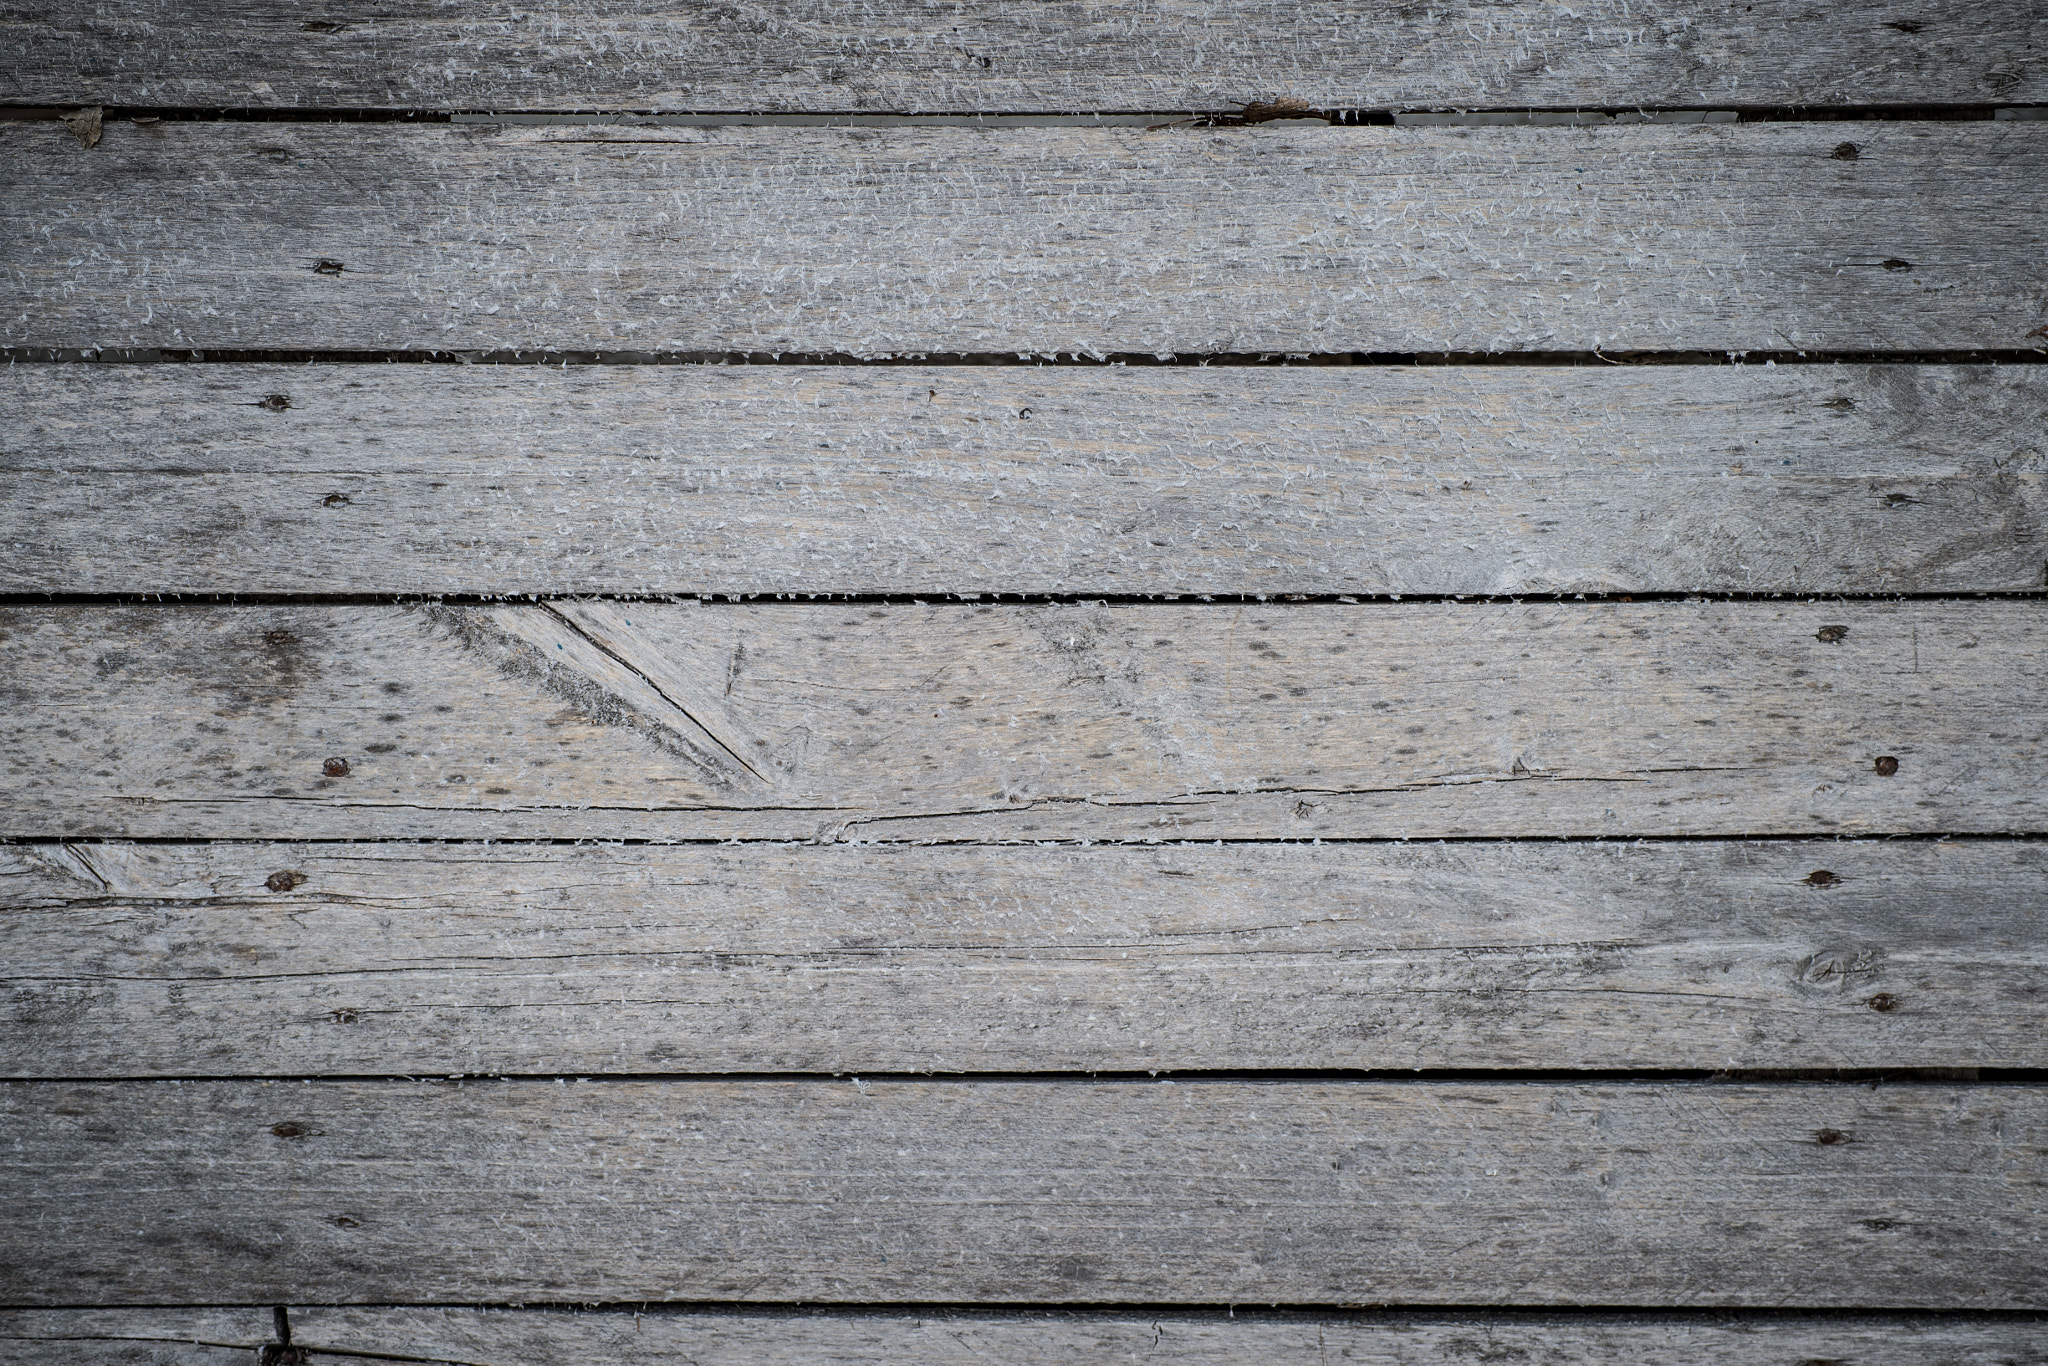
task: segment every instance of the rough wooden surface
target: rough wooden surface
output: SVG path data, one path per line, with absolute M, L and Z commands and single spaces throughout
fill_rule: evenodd
M 0 683 L 0 802 L 10 835 L 519 837 L 1007 840 L 1985 832 L 2045 830 L 2043 612 L 2030 600 L 1846 602 L 1051 606 L 700 605 L 576 601 L 482 608 L 270 607 L 11 608 L 0 615 L 9 671 Z
M 2019 0 L 1919 3 L 1904 22 L 1896 5 L 1855 3 L 1820 10 L 1774 0 L 1714 12 L 1676 3 L 1462 1 L 1426 10 L 1380 6 L 1365 14 L 1332 0 L 1239 0 L 1227 5 L 1092 0 L 1041 7 L 983 1 L 850 6 L 814 0 L 660 9 L 621 0 L 586 0 L 570 8 L 490 11 L 426 0 L 306 15 L 242 0 L 154 0 L 67 8 L 20 0 L 0 8 L 0 46 L 9 56 L 10 98 L 21 103 L 280 108 L 647 109 L 779 112 L 1027 111 L 1221 109 L 1236 101 L 1294 95 L 1318 106 L 1636 106 L 1973 103 L 2048 99 L 2042 12 Z
M 1576 1314 L 1568 1318 L 1523 1312 L 1290 1314 L 1240 1308 L 1230 1312 L 905 1312 L 608 1310 L 600 1312 L 317 1306 L 290 1310 L 294 1344 L 321 1362 L 338 1353 L 499 1366 L 947 1366 L 969 1359 L 1019 1363 L 1123 1362 L 1194 1363 L 1201 1366 L 1323 1366 L 1334 1361 L 1376 1366 L 1463 1366 L 1510 1360 L 1534 1366 L 1578 1366 L 1590 1360 L 1649 1366 L 1706 1366 L 1736 1360 L 1779 1366 L 1808 1361 L 1852 1361 L 1861 1366 L 2041 1366 L 2048 1323 L 2032 1318 L 1878 1315 L 1857 1318 L 1680 1314 Z M 247 1364 L 249 1351 L 270 1340 L 270 1314 L 263 1310 L 120 1309 L 0 1311 L 0 1342 L 22 1366 Z
M 1331 845 L 1074 849 L 105 844 L 0 848 L 0 952 L 11 1022 L 0 1038 L 0 1074 L 22 1077 L 509 1073 L 1000 1071 L 1279 1068 L 2039 1067 L 2048 1062 L 2047 845 L 1997 842 L 1832 843 Z
M 14 1192 L 0 1212 L 0 1278 L 17 1304 L 587 1301 L 1507 1303 L 2012 1309 L 2048 1306 L 2048 1255 L 2038 1237 L 2048 1192 L 2048 1091 L 2032 1087 L 1681 1084 L 1050 1082 L 11 1083 L 0 1089 Z
M 14 346 L 441 349 L 540 348 L 891 354 L 1278 352 L 2026 347 L 2043 314 L 2048 123 L 2015 121 L 1558 128 L 940 129 L 608 128 L 174 122 L 112 125 L 90 152 L 57 122 L 0 125 L 0 340 Z
M 0 590 L 89 592 L 690 593 L 782 592 L 1469 593 L 1723 590 L 1897 592 L 2039 589 L 2048 560 L 2048 382 L 2029 366 L 1147 369 L 183 365 L 128 367 L 26 365 L 0 370 L 0 498 L 39 511 L 0 530 Z

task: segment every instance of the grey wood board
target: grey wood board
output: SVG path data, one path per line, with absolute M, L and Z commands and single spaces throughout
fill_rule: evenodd
M 15 102 L 165 107 L 643 110 L 782 112 L 1039 112 L 1222 109 L 1237 101 L 1293 96 L 1320 107 L 1581 107 L 1979 103 L 2048 99 L 2048 28 L 2038 7 L 2012 0 L 1919 3 L 1905 21 L 1894 4 L 1852 3 L 1823 11 L 1773 0 L 1715 13 L 1676 3 L 1464 1 L 1428 10 L 1376 6 L 1368 15 L 1332 0 L 1240 0 L 1227 6 L 1100 0 L 1045 6 L 904 3 L 858 7 L 812 0 L 656 9 L 622 0 L 585 0 L 570 11 L 491 10 L 412 0 L 306 20 L 303 13 L 235 0 L 155 0 L 69 9 L 18 0 L 0 9 L 0 41 Z
M 55 122 L 0 125 L 0 341 L 12 346 L 831 353 L 865 357 L 967 353 L 1150 353 L 2017 348 L 2048 321 L 2048 123 L 1979 121 L 1540 128 L 920 129 L 502 127 L 462 125 L 115 122 L 90 152 Z
M 308 366 L 304 365 L 20 366 L 0 369 L 0 499 L 38 512 L 0 531 L 0 592 L 699 593 L 1450 593 L 1736 591 L 1939 592 L 2040 589 L 2048 572 L 2048 384 L 2035 366 L 1220 368 Z
M 344 1357 L 510 1366 L 946 1366 L 962 1361 L 1193 1363 L 1198 1366 L 1323 1366 L 1332 1361 L 1378 1366 L 1463 1366 L 1510 1360 L 1534 1366 L 1578 1366 L 1587 1361 L 1627 1361 L 1639 1366 L 1717 1366 L 1724 1362 L 1852 1361 L 1862 1366 L 2043 1366 L 2048 1323 L 2033 1317 L 1873 1314 L 1850 1317 L 1679 1313 L 1546 1315 L 1540 1312 L 1345 1313 L 1054 1311 L 743 1311 L 655 1308 L 598 1311 L 343 1306 L 292 1307 L 293 1343 L 316 1362 Z M 0 1344 L 23 1366 L 210 1366 L 231 1361 L 240 1366 L 271 1337 L 268 1311 L 164 1309 L 0 1310 Z
M 0 681 L 0 807 L 8 836 L 419 837 L 1028 841 L 1470 836 L 2019 833 L 2048 830 L 2048 788 L 2041 781 L 2048 616 L 2036 600 L 1952 601 L 1019 605 L 717 604 L 569 600 L 507 606 L 14 607 L 0 613 L 9 669 Z
M 999 1072 L 1302 1068 L 1756 1068 L 2039 1067 L 2048 1062 L 2048 843 L 1818 842 L 1578 843 L 1029 847 L 121 844 L 0 848 L 0 986 L 10 999 L 0 1074 L 22 1077 L 711 1072 Z
M 141 1309 L 0 1310 L 0 1357 L 17 1366 L 251 1366 L 261 1345 L 274 1341 L 270 1309 L 177 1307 Z
M 11 1082 L 0 1088 L 16 1194 L 0 1211 L 0 1276 L 18 1304 L 271 1303 L 710 1301 L 1218 1303 L 1228 1302 L 2028 1309 L 2047 1305 L 2048 1091 L 2027 1086 L 1668 1083 L 1065 1081 Z

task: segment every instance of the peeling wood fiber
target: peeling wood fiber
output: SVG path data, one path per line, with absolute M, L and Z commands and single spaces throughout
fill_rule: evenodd
M 1857 160 L 1837 158 L 1844 124 L 1573 128 L 936 129 L 612 128 L 165 122 L 112 124 L 90 153 L 57 123 L 0 124 L 0 341 L 8 346 L 818 352 L 863 356 L 959 354 L 2015 348 L 2043 321 L 2048 123 L 1856 123 Z
M 556 109 L 794 112 L 1048 112 L 1226 108 L 1231 102 L 1292 95 L 1318 107 L 1577 107 L 1975 103 L 2048 99 L 2048 21 L 2024 0 L 1918 3 L 1905 25 L 1895 4 L 1850 3 L 1822 9 L 1775 0 L 1713 10 L 1662 0 L 1651 3 L 1468 0 L 1434 7 L 1356 6 L 1326 1 L 1087 0 L 1040 7 L 981 0 L 946 5 L 795 0 L 658 8 L 616 0 L 490 11 L 426 0 L 309 13 L 233 0 L 150 0 L 59 10 L 18 0 L 0 9 L 0 36 L 18 102 L 261 108 Z
M 547 605 L 486 607 L 10 608 L 0 618 L 11 673 L 0 683 L 0 797 L 19 835 L 951 840 L 1184 840 L 1357 837 L 2024 832 L 2045 829 L 2043 614 L 2028 601 L 1070 606 L 681 605 L 562 600 Z
M 343 364 L 102 367 L 27 364 L 0 370 L 0 498 L 40 511 L 0 531 L 0 592 L 727 593 L 1440 593 L 1747 591 L 1929 592 L 2038 589 L 2048 562 L 2048 383 L 2029 366 L 1654 367 L 1605 370 L 1489 367 L 1224 369 L 400 366 Z

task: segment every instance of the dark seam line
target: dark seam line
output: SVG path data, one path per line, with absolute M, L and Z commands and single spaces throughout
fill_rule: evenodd
M 409 1310 L 466 1309 L 511 1313 L 657 1317 L 738 1316 L 766 1319 L 943 1317 L 995 1321 L 1065 1317 L 1143 1317 L 1188 1323 L 1224 1319 L 1287 1321 L 1309 1316 L 1370 1322 L 1381 1321 L 1485 1320 L 1536 1325 L 1555 1318 L 1600 1318 L 1615 1316 L 1679 1324 L 1808 1319 L 1881 1322 L 1933 1319 L 2048 1323 L 2048 1312 L 2034 1309 L 1959 1309 L 1763 1306 L 1681 1307 L 1625 1304 L 1582 1304 L 1394 1303 L 1366 1306 L 1356 1304 L 1181 1302 L 764 1301 L 696 1300 L 598 1301 L 491 1301 L 464 1299 L 432 1301 L 292 1301 L 292 1307 Z M 76 1303 L 0 1301 L 0 1309 L 51 1311 L 161 1311 L 276 1308 L 274 1300 L 160 1303 L 99 1300 Z M 435 1361 L 443 1358 L 304 1345 L 309 1352 L 408 1361 Z M 103 1340 L 113 1335 L 101 1334 L 60 1340 Z M 0 1341 L 45 1341 L 49 1338 L 8 1337 Z M 122 1334 L 122 1341 L 157 1341 Z
M 0 1086 L 305 1083 L 458 1085 L 657 1084 L 736 1084 L 869 1085 L 873 1084 L 1150 1086 L 1160 1084 L 1297 1086 L 1315 1084 L 1438 1086 L 1444 1084 L 1553 1087 L 1610 1085 L 1685 1086 L 1978 1086 L 2026 1088 L 2048 1085 L 2048 1068 L 1963 1066 L 1951 1067 L 1759 1069 L 1481 1068 L 1108 1069 L 1044 1071 L 843 1071 L 616 1072 L 308 1073 L 85 1075 L 42 1076 L 7 1074 Z
M 0 835 L 0 847 L 42 847 L 72 845 L 245 846 L 252 848 L 368 845 L 526 847 L 708 847 L 891 849 L 936 847 L 1145 849 L 1162 850 L 1178 848 L 1229 849 L 1242 846 L 1546 845 L 1573 844 L 1659 847 L 1693 844 L 1805 844 L 1948 843 L 2021 844 L 2048 839 L 2048 830 L 1832 834 L 1795 832 L 1680 835 L 1591 834 L 1587 835 L 1318 836 L 1205 839 L 1110 839 L 1075 837 L 1044 840 L 987 838 L 836 841 L 717 837 L 696 838 L 495 836 L 229 837 L 93 835 Z M 480 815 L 520 815 L 487 810 Z M 1263 795 L 1256 789 L 1242 795 Z
M 185 122 L 398 123 L 446 123 L 457 117 L 661 118 L 666 117 L 755 119 L 901 118 L 908 127 L 927 120 L 971 118 L 1140 118 L 1170 120 L 1231 119 L 1234 110 L 1146 109 L 1103 109 L 921 110 L 916 113 L 874 109 L 818 110 L 734 110 L 639 107 L 460 108 L 159 106 L 155 105 L 100 105 L 105 121 L 144 119 Z M 1878 121 L 1981 121 L 1995 119 L 2001 110 L 2028 110 L 2041 107 L 2030 103 L 1969 101 L 1822 106 L 1720 102 L 1701 104 L 1550 105 L 1398 105 L 1332 108 L 1303 114 L 1304 120 L 1318 119 L 1340 126 L 1389 126 L 1401 114 L 1436 116 L 1590 115 L 1598 117 L 1731 112 L 1743 123 Z M 0 121 L 55 120 L 81 104 L 0 106 Z
M 1580 368 L 1637 366 L 2030 365 L 2048 363 L 2048 346 L 1870 351 L 1828 350 L 1583 350 L 1475 352 L 1317 352 L 1280 350 L 1219 353 L 1107 352 L 1099 355 L 1065 352 L 903 353 L 877 357 L 821 352 L 643 351 L 623 348 L 595 349 L 498 348 L 431 350 L 356 348 L 91 348 L 0 346 L 0 363 L 40 365 L 249 364 L 392 364 L 542 366 L 692 366 L 1064 368 L 1434 368 L 1480 366 L 1511 368 Z
M 1659 590 L 1628 593 L 1522 593 L 1510 595 L 1423 593 L 1158 593 L 1154 594 L 1001 592 L 959 593 L 941 591 L 884 593 L 739 592 L 713 589 L 684 589 L 679 591 L 638 593 L 574 592 L 485 594 L 204 592 L 170 590 L 115 593 L 0 591 L 0 608 L 119 607 L 206 608 L 475 607 L 576 602 L 734 607 L 869 606 L 1035 606 L 1223 608 L 1253 605 L 1273 607 L 1517 606 L 1777 603 L 1822 606 L 1899 603 L 2036 602 L 2048 597 L 2048 589 L 2021 589 L 1886 593 L 1831 593 L 1808 590 L 1762 591 Z

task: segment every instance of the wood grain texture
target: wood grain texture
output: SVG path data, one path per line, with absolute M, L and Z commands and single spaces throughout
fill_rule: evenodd
M 219 1309 L 178 1307 L 137 1310 L 0 1310 L 0 1357 L 19 1366 L 253 1366 L 259 1346 L 271 1341 L 272 1314 L 268 1309 L 242 1308 Z
M 998 3 L 842 5 L 819 0 L 655 7 L 615 0 L 493 11 L 429 0 L 306 15 L 238 0 L 159 0 L 67 8 L 18 0 L 0 9 L 12 98 L 21 103 L 278 108 L 623 109 L 795 112 L 1043 111 L 1226 108 L 1230 102 L 1293 95 L 1318 106 L 1517 107 L 1967 103 L 2048 99 L 2040 9 L 2014 0 L 1921 3 L 1902 24 L 1895 6 L 1854 2 L 1824 12 L 1774 0 L 1717 13 L 1673 3 L 1464 1 L 1426 10 L 1377 5 L 1368 14 L 1332 1 L 1235 0 L 1227 5 L 1090 0 L 1040 7 Z
M 1928 366 L 1534 369 L 1497 367 L 1228 369 L 355 366 L 21 366 L 0 370 L 0 500 L 39 511 L 0 532 L 0 591 L 497 593 L 1104 592 L 1130 593 L 1909 592 L 2039 589 L 2048 560 L 2048 383 L 2034 367 Z
M 2048 1198 L 2048 1092 L 2032 1087 L 1678 1084 L 1055 1082 L 10 1083 L 0 1090 L 16 1194 L 0 1212 L 0 1265 L 17 1304 L 450 1301 L 1225 1302 L 1704 1306 L 2039 1308 L 2048 1303 L 2048 1256 L 2037 1237 Z
M 611 128 L 175 122 L 113 125 L 90 152 L 55 122 L 0 127 L 0 341 L 17 346 L 233 348 L 527 349 L 908 354 L 2008 348 L 2048 321 L 2048 123 L 1857 123 L 1857 160 L 1836 157 L 1846 131 L 1836 123 L 1574 128 L 943 129 Z
M 9 836 L 590 838 L 1023 841 L 1369 837 L 2017 832 L 2045 830 L 2043 612 L 2034 601 L 1064 606 L 697 605 L 564 600 L 533 606 L 12 608 L 0 616 L 10 670 L 0 681 L 0 802 Z
M 1781 1366 L 1812 1360 L 1853 1361 L 1862 1366 L 2039 1366 L 2048 1360 L 2041 1319 L 1881 1314 L 1851 1318 L 1669 1313 L 1545 1315 L 1539 1312 L 1392 1313 L 1152 1312 L 892 1312 L 648 1310 L 587 1312 L 315 1306 L 291 1309 L 294 1343 L 318 1362 L 372 1355 L 381 1360 L 457 1362 L 486 1366 L 947 1366 L 967 1359 L 1011 1363 L 1142 1362 L 1229 1366 L 1322 1366 L 1333 1361 L 1375 1366 L 1470 1366 L 1509 1359 L 1535 1366 L 1578 1366 L 1587 1361 L 1626 1361 L 1639 1366 L 1708 1366 L 1734 1360 Z M 267 1341 L 268 1314 L 261 1310 L 0 1310 L 0 1342 L 22 1366 L 184 1366 L 247 1365 L 250 1351 Z M 223 1345 L 194 1347 L 191 1337 Z
M 2047 844 L 1881 843 L 1787 843 L 998 848 L 130 845 L 20 846 L 0 852 L 0 952 L 11 1023 L 0 1039 L 0 1073 L 18 1077 L 781 1071 L 845 1072 L 1367 1068 L 2039 1067 L 2048 1062 Z

